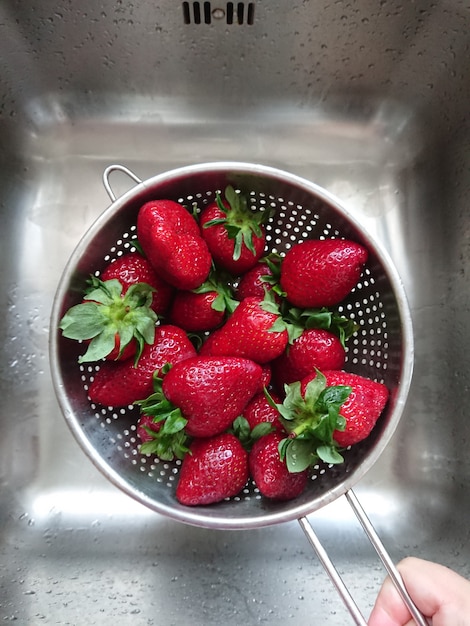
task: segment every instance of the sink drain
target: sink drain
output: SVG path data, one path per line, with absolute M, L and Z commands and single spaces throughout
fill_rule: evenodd
M 200 1 L 186 2 L 182 3 L 184 24 L 210 24 L 216 22 L 222 22 L 227 24 L 252 25 L 254 21 L 254 2 L 239 2 L 213 3 L 209 1 L 199 2 Z

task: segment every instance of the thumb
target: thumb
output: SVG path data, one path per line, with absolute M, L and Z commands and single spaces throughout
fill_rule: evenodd
M 398 564 L 397 568 L 402 576 L 405 586 L 418 609 L 428 618 L 433 618 L 432 626 L 470 626 L 470 582 L 448 568 L 425 560 L 409 557 Z M 414 623 L 408 610 L 400 597 L 391 580 L 387 577 L 380 591 L 368 622 L 369 626 L 407 626 Z

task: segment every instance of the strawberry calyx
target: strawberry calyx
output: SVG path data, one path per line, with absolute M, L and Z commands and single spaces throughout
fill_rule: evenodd
M 168 400 L 164 395 L 162 385 L 164 376 L 170 369 L 169 363 L 161 369 L 161 376 L 154 374 L 153 381 L 154 392 L 144 400 L 134 403 L 139 406 L 142 414 L 152 417 L 155 424 L 162 424 L 158 431 L 143 427 L 152 439 L 140 445 L 139 449 L 141 454 L 154 454 L 163 460 L 171 461 L 177 458 L 182 460 L 189 451 L 190 439 L 186 433 L 185 428 L 188 421 L 182 414 L 181 410 Z
M 342 346 L 346 349 L 346 341 L 359 329 L 359 325 L 351 319 L 337 313 L 325 307 L 316 309 L 314 308 L 307 308 L 305 309 L 294 307 L 283 308 L 282 315 L 286 323 L 302 330 L 319 329 L 328 330 L 337 335 L 340 340 Z
M 253 255 L 257 255 L 253 242 L 253 235 L 259 238 L 263 236 L 262 224 L 266 222 L 269 216 L 269 211 L 253 211 L 248 208 L 246 197 L 241 194 L 236 192 L 232 186 L 227 186 L 224 193 L 226 202 L 228 206 L 224 203 L 219 192 L 216 193 L 216 201 L 219 209 L 223 216 L 207 221 L 202 227 L 207 228 L 217 225 L 223 225 L 226 230 L 228 238 L 234 240 L 234 244 L 233 259 L 236 261 L 240 259 L 243 246 L 245 246 Z
M 145 344 L 152 344 L 155 336 L 155 325 L 158 319 L 151 307 L 154 288 L 145 283 L 137 283 L 130 286 L 123 295 L 123 285 L 116 279 L 102 281 L 93 275 L 88 282 L 89 284 L 82 303 L 72 306 L 63 316 L 59 325 L 64 337 L 80 341 L 90 341 L 86 352 L 78 358 L 79 363 L 95 361 L 105 358 L 114 350 L 117 340 L 119 347 L 119 357 L 130 342 L 135 339 L 137 346 L 135 364 L 137 364 Z
M 346 420 L 340 413 L 340 408 L 348 397 L 352 390 L 351 386 L 341 385 L 327 387 L 326 377 L 316 369 L 316 377 L 308 383 L 302 396 L 300 380 L 285 386 L 286 397 L 282 403 L 276 403 L 265 389 L 265 393 L 268 403 L 279 411 L 282 424 L 288 434 L 279 444 L 280 459 L 285 461 L 289 472 L 300 472 L 315 464 L 320 460 L 329 464 L 339 464 L 345 461 L 339 450 L 339 446 L 332 437 L 335 430 L 344 431 L 346 427 Z
M 279 316 L 269 330 L 272 332 L 280 332 L 287 330 L 290 345 L 301 336 L 304 330 L 317 329 L 321 329 L 328 330 L 337 335 L 340 340 L 341 344 L 345 349 L 346 340 L 350 337 L 359 329 L 359 325 L 349 318 L 338 314 L 325 307 L 320 309 L 303 309 L 295 307 L 286 307 L 286 300 L 279 302 L 273 289 L 269 289 L 265 288 L 265 296 L 260 306 L 264 310 Z
M 280 281 L 282 256 L 277 253 L 272 252 L 260 259 L 260 263 L 264 263 L 270 270 L 271 274 L 261 275 L 260 280 L 269 285 L 274 292 L 280 297 L 285 298 L 286 294 L 280 287 Z
M 289 344 L 292 344 L 294 340 L 302 334 L 304 328 L 297 324 L 291 322 L 288 318 L 283 316 L 281 306 L 272 290 L 265 288 L 265 295 L 263 300 L 261 301 L 260 306 L 264 311 L 271 313 L 277 316 L 277 318 L 269 329 L 271 333 L 287 331 Z
M 223 280 L 213 269 L 208 278 L 202 285 L 192 290 L 193 293 L 200 294 L 213 292 L 217 292 L 217 296 L 212 303 L 211 306 L 215 311 L 222 312 L 233 313 L 233 312 L 240 302 L 233 297 L 233 293 L 228 283 L 228 280 Z
M 228 432 L 234 434 L 240 441 L 245 450 L 250 451 L 254 443 L 263 436 L 276 430 L 272 423 L 268 422 L 262 422 L 257 424 L 251 429 L 248 421 L 244 416 L 240 415 L 234 421 Z

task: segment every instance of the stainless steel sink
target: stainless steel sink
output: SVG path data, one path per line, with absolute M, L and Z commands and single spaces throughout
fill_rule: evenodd
M 375 466 L 355 490 L 395 562 L 409 553 L 440 562 L 470 577 L 469 347 L 470 269 L 470 125 L 467 106 L 470 98 L 469 5 L 455 0 L 436 2 L 258 0 L 246 3 L 149 1 L 4 0 L 0 7 L 0 126 L 2 331 L 0 445 L 0 618 L 22 624 L 306 624 L 344 626 L 350 618 L 295 522 L 252 531 L 212 531 L 178 524 L 136 503 L 105 480 L 80 449 L 63 420 L 53 392 L 48 361 L 49 318 L 55 290 L 66 261 L 85 230 L 110 203 L 100 179 L 104 168 L 115 161 L 128 166 L 142 179 L 177 166 L 216 160 L 242 160 L 272 165 L 306 177 L 332 191 L 387 248 L 402 277 L 412 309 L 416 357 L 411 394 L 397 433 Z M 311 521 L 364 613 L 368 613 L 385 574 L 346 502 L 341 499 L 311 516 Z M 117 178 L 113 183 L 120 194 L 129 188 L 129 180 Z

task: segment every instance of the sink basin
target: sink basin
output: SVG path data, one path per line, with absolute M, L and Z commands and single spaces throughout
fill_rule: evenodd
M 24 624 L 80 624 L 116 624 L 310 624 L 343 626 L 351 619 L 296 522 L 247 531 L 216 531 L 179 524 L 144 507 L 109 483 L 82 452 L 63 419 L 52 387 L 48 353 L 49 321 L 55 291 L 66 262 L 84 232 L 110 203 L 101 179 L 104 168 L 118 161 L 144 179 L 178 166 L 220 160 L 240 160 L 274 166 L 305 177 L 335 194 L 369 233 L 385 247 L 400 273 L 410 304 L 414 324 L 415 372 L 407 405 L 395 435 L 376 464 L 354 489 L 394 561 L 411 554 L 443 563 L 470 578 L 470 465 L 467 452 L 470 430 L 465 399 L 468 391 L 470 278 L 468 195 L 470 191 L 470 128 L 467 105 L 470 97 L 469 8 L 464 2 L 312 2 L 297 0 L 258 0 L 249 3 L 104 0 L 100 2 L 5 0 L 0 7 L 0 124 L 2 332 L 0 379 L 3 404 L 0 416 L 0 618 Z M 346 501 L 342 497 L 309 517 L 365 616 L 369 613 L 385 573 Z M 116 175 L 112 185 L 119 196 L 133 183 Z

